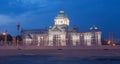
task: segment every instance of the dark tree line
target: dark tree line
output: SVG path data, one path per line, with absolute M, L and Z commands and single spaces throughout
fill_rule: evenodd
M 13 41 L 13 39 L 11 35 L 9 34 L 6 35 L 0 34 L 0 41 L 4 41 L 6 37 L 7 41 Z
M 19 35 L 17 35 L 16 38 L 16 40 L 21 41 L 22 41 L 22 37 Z
M 102 46 L 103 45 L 107 45 L 107 41 L 103 39 L 101 39 Z
M 0 41 L 5 41 L 5 39 L 6 37 L 7 41 L 13 41 L 13 37 L 9 34 L 6 35 L 0 34 Z M 22 41 L 22 39 L 20 35 L 18 35 L 15 37 L 17 41 Z

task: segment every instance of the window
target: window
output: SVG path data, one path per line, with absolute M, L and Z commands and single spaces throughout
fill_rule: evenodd
M 54 35 L 53 38 L 53 42 L 54 46 L 60 46 L 61 44 L 61 42 L 60 35 Z

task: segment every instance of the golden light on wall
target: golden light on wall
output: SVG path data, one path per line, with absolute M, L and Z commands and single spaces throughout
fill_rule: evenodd
M 42 36 L 39 38 L 43 39 L 45 37 Z
M 67 24 L 67 19 L 64 19 L 64 24 Z

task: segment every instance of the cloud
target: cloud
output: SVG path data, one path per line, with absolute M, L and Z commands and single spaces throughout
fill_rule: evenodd
M 16 33 L 14 33 L 16 30 L 16 25 L 17 23 L 24 24 L 24 25 L 29 24 L 28 21 L 33 21 L 34 18 L 31 16 L 35 15 L 31 12 L 27 12 L 22 14 L 21 14 L 17 16 L 18 15 L 12 15 L 6 14 L 8 15 L 4 14 L 0 14 L 0 33 L 4 32 L 6 29 L 10 34 L 11 32 L 14 36 Z
M 15 22 L 15 18 L 11 16 L 7 15 L 2 15 L 1 13 L 0 18 L 0 25 L 4 25 L 10 23 Z
M 9 15 L 4 14 L 0 14 L 0 25 L 5 26 L 3 25 L 8 25 L 14 23 L 14 24 L 20 22 L 22 23 L 23 22 L 27 21 L 28 19 L 26 18 L 33 15 L 27 12 L 22 14 L 21 14 L 17 16 L 18 15 L 11 15 L 7 14 Z
M 43 10 L 38 10 L 36 11 L 29 11 L 22 13 L 18 15 L 14 14 L 0 14 L 0 25 L 4 26 L 5 25 L 9 25 L 19 23 L 19 22 L 23 24 L 28 24 L 28 22 L 32 22 L 37 20 L 40 19 L 41 16 L 43 18 L 45 12 L 43 11 L 45 10 L 41 11 Z
M 48 2 L 47 0 L 17 0 L 18 4 L 19 3 L 21 2 L 23 6 L 34 6 L 43 7 L 47 6 Z

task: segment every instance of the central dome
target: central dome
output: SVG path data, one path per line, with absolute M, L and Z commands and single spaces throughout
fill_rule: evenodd
M 69 20 L 67 16 L 64 12 L 65 11 L 60 11 L 58 15 L 55 17 L 54 22 L 55 20 L 55 25 L 69 25 Z

